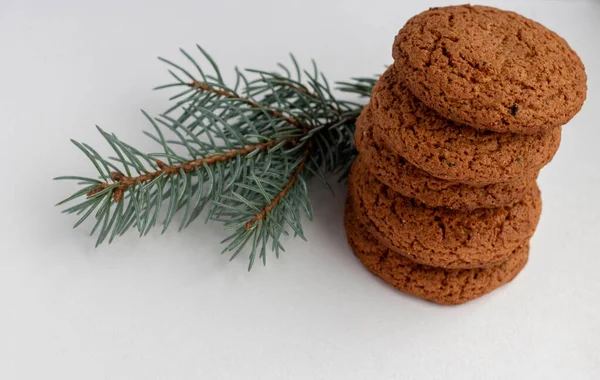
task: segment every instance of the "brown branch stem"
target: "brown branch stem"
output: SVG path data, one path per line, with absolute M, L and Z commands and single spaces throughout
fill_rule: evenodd
M 246 223 L 245 228 L 247 230 L 251 229 L 255 224 L 257 222 L 265 219 L 270 211 L 274 209 L 289 192 L 293 187 L 297 181 L 298 177 L 304 168 L 308 160 L 310 152 L 310 142 L 308 142 L 304 152 L 304 156 L 302 160 L 298 165 L 291 176 L 287 183 L 278 194 L 274 197 L 272 201 L 267 205 L 256 215 L 252 219 Z
M 291 138 L 283 140 L 274 140 L 258 144 L 250 145 L 237 149 L 233 149 L 226 152 L 175 165 L 168 165 L 159 160 L 155 160 L 159 169 L 157 170 L 133 177 L 128 177 L 121 173 L 115 172 L 111 173 L 112 180 L 117 184 L 113 192 L 113 197 L 115 202 L 119 202 L 122 198 L 124 193 L 128 188 L 140 183 L 150 182 L 162 174 L 171 175 L 177 175 L 183 170 L 184 173 L 189 173 L 199 167 L 212 165 L 232 159 L 238 156 L 245 156 L 256 150 L 265 151 L 275 146 L 283 141 L 293 144 L 296 140 Z M 86 194 L 91 196 L 113 185 L 105 182 Z
M 239 101 L 243 102 L 249 105 L 254 108 L 261 109 L 275 117 L 283 119 L 290 124 L 297 127 L 306 128 L 301 122 L 294 118 L 288 116 L 279 111 L 269 107 L 262 105 L 251 100 L 247 98 L 241 97 L 232 92 L 216 88 L 205 83 L 194 80 L 193 82 L 188 84 L 189 86 L 197 89 L 203 91 L 211 92 L 218 95 L 231 99 L 235 99 Z
M 291 84 L 293 83 L 280 82 L 279 85 L 282 86 L 294 89 L 309 96 L 314 99 L 317 100 L 322 99 L 318 95 L 314 93 L 309 91 L 309 90 L 302 86 Z M 332 104 L 328 104 L 329 108 L 334 111 L 340 113 L 341 111 L 338 107 L 334 107 Z

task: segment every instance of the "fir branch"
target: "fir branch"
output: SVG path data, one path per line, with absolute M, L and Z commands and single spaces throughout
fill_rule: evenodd
M 97 244 L 112 240 L 133 227 L 143 236 L 162 220 L 163 233 L 178 213 L 182 214 L 179 229 L 188 226 L 206 210 L 206 220 L 221 221 L 230 232 L 224 252 L 232 252 L 232 259 L 249 246 L 249 269 L 258 257 L 266 264 L 266 253 L 269 248 L 278 256 L 283 249 L 281 239 L 290 229 L 303 240 L 302 213 L 312 220 L 312 208 L 306 182 L 313 176 L 326 182 L 326 176 L 332 173 L 344 174 L 356 153 L 353 144 L 354 123 L 363 105 L 354 102 L 338 100 L 333 94 L 325 77 L 314 64 L 311 72 L 302 70 L 293 56 L 291 69 L 279 63 L 280 72 L 269 72 L 257 70 L 235 71 L 235 86 L 228 87 L 216 63 L 202 48 L 197 47 L 212 70 L 207 70 L 186 52 L 180 50 L 198 73 L 196 77 L 184 67 L 162 58 L 173 69 L 168 71 L 176 81 L 158 88 L 181 90 L 170 99 L 175 103 L 156 119 L 144 113 L 154 132 L 144 132 L 161 147 L 157 152 L 146 154 L 99 128 L 100 132 L 114 153 L 114 157 L 104 157 L 87 144 L 72 141 L 86 155 L 98 172 L 99 179 L 77 176 L 67 176 L 58 178 L 78 181 L 81 188 L 59 204 L 80 201 L 63 212 L 81 215 L 75 227 L 93 215 L 96 221 L 91 231 L 98 234 Z M 358 78 L 350 82 L 340 84 L 342 91 L 367 97 L 375 81 L 368 78 Z

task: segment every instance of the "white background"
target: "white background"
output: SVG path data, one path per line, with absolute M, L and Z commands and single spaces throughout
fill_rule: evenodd
M 167 2 L 79 1 L 24 1 L 0 0 L 0 379 L 460 379 L 600 379 L 600 125 L 598 114 L 600 107 L 600 1 L 507 1 L 490 3 L 532 17 L 562 35 L 580 55 L 588 71 L 588 99 L 580 114 L 564 129 L 562 145 L 555 159 L 540 175 L 545 210 L 533 241 L 530 263 L 514 282 L 483 298 L 459 307 L 440 307 L 399 293 L 368 274 L 352 254 L 345 241 L 341 215 L 346 191 L 340 185 L 335 198 L 316 184 L 312 189 L 317 220 L 305 225 L 309 243 L 288 239 L 284 256 L 247 274 L 245 258 L 230 262 L 220 254 L 221 226 L 196 224 L 180 234 L 173 229 L 161 236 L 158 230 L 141 240 L 134 233 L 94 250 L 89 225 L 72 231 L 75 218 L 61 215 L 53 205 L 74 190 L 74 184 L 53 182 L 53 176 L 69 174 L 93 175 L 93 168 L 69 142 L 69 137 L 103 147 L 95 123 L 142 147 L 152 146 L 141 133 L 148 126 L 138 109 L 156 114 L 167 108 L 166 94 L 149 90 L 169 80 L 165 66 L 154 58 L 159 55 L 181 61 L 177 47 L 193 50 L 197 41 L 210 51 L 226 72 L 234 66 L 272 68 L 292 51 L 306 63 L 313 56 L 332 81 L 378 73 L 390 62 L 393 37 L 410 16 L 442 2 L 400 1 L 171 1 Z

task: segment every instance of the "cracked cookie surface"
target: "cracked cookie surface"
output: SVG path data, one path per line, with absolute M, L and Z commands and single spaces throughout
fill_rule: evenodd
M 553 158 L 560 144 L 561 136 L 561 127 L 553 127 L 546 132 L 529 135 L 483 131 L 457 124 L 440 116 L 433 110 L 427 107 L 412 94 L 403 79 L 403 74 L 392 66 L 383 74 L 374 87 L 370 105 L 377 123 L 374 129 L 374 136 L 385 142 L 389 149 L 403 157 L 417 167 L 439 178 L 480 186 L 493 183 L 512 181 L 520 178 L 533 176 Z
M 355 145 L 360 154 L 356 159 L 362 161 L 359 165 L 366 167 L 378 180 L 406 197 L 413 198 L 431 207 L 446 207 L 457 210 L 471 210 L 479 208 L 486 208 L 501 207 L 511 205 L 522 199 L 528 187 L 535 186 L 536 175 L 524 179 L 482 186 L 474 186 L 443 180 L 433 176 L 411 164 L 402 157 L 386 148 L 384 142 L 373 137 L 373 130 L 375 121 L 370 110 L 367 106 L 363 111 L 356 124 Z
M 480 129 L 525 134 L 533 134 L 566 124 L 580 109 L 586 97 L 587 86 L 584 66 L 579 57 L 560 36 L 538 23 L 512 12 L 489 7 L 465 5 L 433 8 L 411 18 L 399 32 L 395 39 L 392 54 L 395 60 L 395 67 L 405 75 L 407 84 L 414 95 L 445 118 Z
M 348 241 L 354 253 L 367 269 L 387 283 L 403 292 L 426 300 L 445 305 L 455 305 L 462 304 L 488 293 L 513 279 L 522 269 L 528 260 L 529 246 L 525 244 L 508 257 L 506 261 L 497 265 L 486 268 L 468 269 L 445 269 L 432 267 L 414 263 L 402 255 L 388 249 L 368 233 L 360 216 L 354 212 L 349 201 L 346 205 L 344 221 Z
M 511 206 L 488 209 L 481 209 L 465 212 L 442 208 L 431 208 L 418 201 L 404 197 L 375 179 L 359 160 L 354 162 L 348 177 L 348 194 L 353 208 L 371 222 L 367 226 L 370 233 L 389 249 L 404 254 L 412 261 L 426 265 L 452 269 L 459 268 L 465 269 L 490 266 L 500 263 L 506 260 L 514 250 L 526 244 L 535 231 L 541 212 L 541 197 L 537 186 L 531 187 L 522 200 Z

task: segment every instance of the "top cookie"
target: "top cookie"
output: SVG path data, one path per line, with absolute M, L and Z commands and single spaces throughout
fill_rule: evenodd
M 446 118 L 475 128 L 500 132 L 531 134 L 538 133 L 566 123 L 579 111 L 586 97 L 586 76 L 583 64 L 577 55 L 561 37 L 539 24 L 515 13 L 489 7 L 464 5 L 430 9 L 410 19 L 395 38 L 393 49 L 394 64 L 404 75 L 409 88 L 417 98 Z

